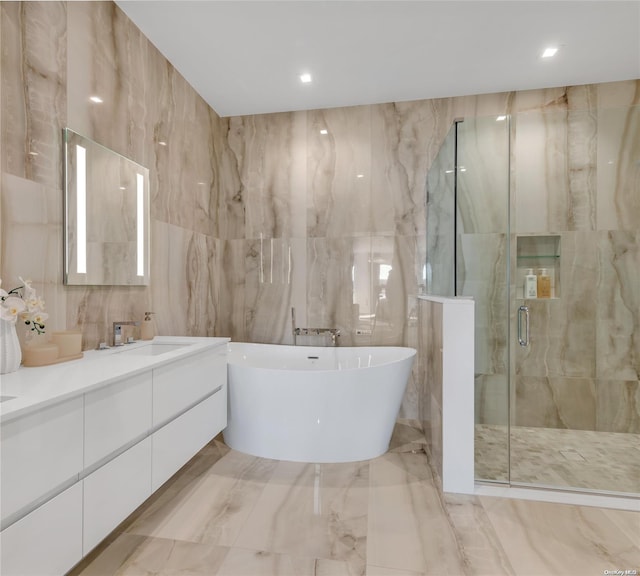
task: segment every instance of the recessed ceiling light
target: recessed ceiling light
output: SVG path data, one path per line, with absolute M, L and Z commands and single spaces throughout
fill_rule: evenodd
M 363 174 L 359 174 L 358 173 L 357 178 L 364 178 L 364 175 Z
M 328 134 L 328 130 L 326 129 L 321 129 L 319 134 L 326 135 Z
M 103 101 L 100 97 L 96 96 L 91 96 L 90 99 L 92 102 L 97 103 L 103 103 Z
M 497 116 L 496 121 L 502 121 L 506 120 L 506 115 L 499 115 L 501 116 Z
M 122 190 L 126 190 L 126 187 L 124 186 L 120 186 L 119 189 Z
M 552 57 L 557 53 L 558 49 L 557 47 L 549 47 L 544 50 L 544 51 L 542 55 L 543 58 L 548 58 Z
M 311 74 L 307 73 L 304 73 L 300 75 L 300 81 L 303 83 L 310 83 L 312 80 Z
M 167 143 L 164 141 L 159 141 L 158 144 L 162 146 L 167 146 Z

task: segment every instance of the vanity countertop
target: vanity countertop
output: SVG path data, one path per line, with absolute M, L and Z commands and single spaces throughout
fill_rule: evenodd
M 137 342 L 104 350 L 84 351 L 84 358 L 41 367 L 21 367 L 15 372 L 0 376 L 0 421 L 5 422 L 38 410 L 66 399 L 81 395 L 109 384 L 216 347 L 226 345 L 231 339 L 218 337 L 182 337 L 156 336 L 153 340 Z M 166 347 L 168 351 L 156 354 L 144 354 L 142 349 L 151 345 L 160 345 Z

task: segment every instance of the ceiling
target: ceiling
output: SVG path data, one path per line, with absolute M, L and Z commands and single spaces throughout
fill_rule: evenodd
M 321 1 L 115 0 L 118 5 L 220 116 L 231 116 L 411 100 L 634 79 L 640 78 L 640 0 L 623 2 L 570 0 L 436 1 Z M 552 45 L 561 47 L 554 58 L 541 59 L 543 48 Z M 312 83 L 302 84 L 298 76 L 306 71 L 312 75 Z

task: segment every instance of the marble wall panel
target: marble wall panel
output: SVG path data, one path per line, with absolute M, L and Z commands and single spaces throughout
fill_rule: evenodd
M 434 130 L 434 126 L 437 121 L 433 108 L 426 100 L 417 102 L 395 103 L 371 107 L 371 134 L 372 174 L 371 183 L 372 205 L 372 230 L 376 235 L 393 234 L 404 236 L 416 235 L 425 231 L 425 187 L 427 171 L 427 152 Z
M 516 404 L 514 422 L 515 426 L 523 426 L 553 428 L 562 428 L 578 430 L 596 430 L 596 389 L 595 380 L 588 378 L 534 377 L 516 376 L 515 388 Z
M 359 324 L 359 308 L 354 303 L 354 284 L 352 276 L 356 251 L 359 245 L 356 238 L 307 238 L 307 319 L 308 327 L 316 327 L 339 328 L 341 333 L 340 345 L 345 346 L 355 345 L 355 336 L 356 328 Z
M 297 327 L 305 327 L 305 318 L 301 313 L 304 308 L 305 291 L 300 289 L 306 283 L 306 239 L 265 238 L 260 240 L 246 240 L 245 307 L 247 336 L 250 342 L 258 342 L 284 344 L 293 344 L 291 308 L 295 308 L 300 315 L 296 317 Z
M 245 238 L 245 193 L 241 180 L 240 167 L 242 160 L 241 154 L 243 147 L 243 122 L 241 118 L 221 118 L 213 117 L 212 122 L 212 127 L 214 134 L 214 153 L 218 172 L 217 177 L 218 187 L 217 210 L 214 233 L 218 237 L 226 240 Z
M 640 228 L 635 231 L 614 231 L 597 233 L 597 252 L 599 265 L 596 291 L 592 306 L 596 319 L 596 340 L 595 355 L 597 378 L 635 380 L 640 379 L 640 339 L 638 335 L 640 324 Z
M 595 384 L 596 388 L 596 430 L 611 432 L 619 432 L 640 434 L 640 381 L 606 380 L 597 379 Z
M 367 235 L 373 228 L 371 187 L 372 183 L 371 106 L 360 106 L 308 112 L 307 129 L 308 138 L 307 143 L 308 166 L 307 187 L 307 236 L 335 238 Z M 320 130 L 327 130 L 323 135 Z
M 217 268 L 220 282 L 218 306 L 216 313 L 217 317 L 216 336 L 225 336 L 240 342 L 249 342 L 246 325 L 245 307 L 246 293 L 245 289 L 246 251 L 245 240 L 222 240 L 217 243 L 221 246 L 217 257 L 219 265 Z
M 34 181 L 3 172 L 2 177 L 1 210 L 3 221 L 0 257 L 2 264 L 2 288 L 7 291 L 20 285 L 19 277 L 32 281 L 38 295 L 44 299 L 49 317 L 46 323 L 48 332 L 64 328 L 66 320 L 66 298 L 61 282 L 63 274 L 62 249 L 63 236 L 62 217 L 62 191 L 58 188 L 50 189 Z
M 457 266 L 457 295 L 473 297 L 475 301 L 475 322 L 477 334 L 481 335 L 476 339 L 475 374 L 508 374 L 507 340 L 509 320 L 508 316 L 507 287 L 507 235 L 496 233 L 494 234 L 464 234 L 459 236 Z
M 497 121 L 495 116 L 479 118 L 468 118 L 457 124 L 457 154 L 458 174 L 457 181 L 458 233 L 464 234 L 503 233 L 507 230 L 509 203 L 509 125 L 506 119 Z
M 300 112 L 243 117 L 237 121 L 241 124 L 242 138 L 234 149 L 240 173 L 245 207 L 245 234 L 247 238 L 271 238 L 294 237 L 304 238 L 306 234 L 306 198 L 304 192 L 306 188 L 307 166 L 306 146 L 307 142 L 307 114 Z
M 455 292 L 454 280 L 455 258 L 455 235 L 454 231 L 455 205 L 455 127 L 452 127 L 446 137 L 438 154 L 430 168 L 427 179 L 426 236 L 426 252 L 425 287 L 426 293 L 444 296 L 454 296 Z
M 2 170 L 7 173 L 33 180 L 49 187 L 59 187 L 62 180 L 62 161 L 61 134 L 66 121 L 66 76 L 67 70 L 66 29 L 66 4 L 62 2 L 2 2 L 0 6 L 2 13 L 1 81 L 2 123 L 1 135 L 3 147 Z
M 640 105 L 640 83 L 636 80 L 626 80 L 628 81 L 613 82 L 597 84 L 593 87 L 596 93 L 599 108 L 607 109 L 621 107 L 635 106 Z
M 602 230 L 637 230 L 640 226 L 640 106 L 626 107 L 598 110 L 597 167 L 597 229 Z
M 475 413 L 475 424 L 481 424 L 507 426 L 509 419 L 509 383 L 507 374 L 477 374 L 475 378 L 475 401 L 474 405 Z
M 585 378 L 596 378 L 596 316 L 594 312 L 598 295 L 599 268 L 598 253 L 598 232 L 566 232 L 561 235 L 561 252 L 560 273 L 562 280 L 561 299 L 548 299 L 526 300 L 530 313 L 530 346 L 523 348 L 515 345 L 516 372 L 525 376 Z M 512 309 L 511 323 L 512 334 L 517 334 L 516 311 Z

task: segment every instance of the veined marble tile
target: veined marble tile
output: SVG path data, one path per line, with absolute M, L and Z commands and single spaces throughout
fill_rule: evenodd
M 306 240 L 297 238 L 286 239 L 282 238 L 264 238 L 257 240 L 246 240 L 245 306 L 249 341 L 254 342 L 293 344 L 291 309 L 298 300 L 304 299 L 305 295 L 302 289 L 306 281 Z
M 236 539 L 264 488 L 264 484 L 251 481 L 221 477 L 211 473 L 192 481 L 180 491 L 168 491 L 165 495 L 172 495 L 170 504 L 165 501 L 163 506 L 142 515 L 126 532 L 158 538 L 230 546 Z
M 625 106 L 638 106 L 638 94 L 640 90 L 640 80 L 627 80 L 625 81 L 603 83 L 595 85 L 595 89 L 597 94 L 597 100 L 599 108 L 613 108 Z
M 599 109 L 597 113 L 598 125 L 597 153 L 598 157 L 597 184 L 597 230 L 637 230 L 640 219 L 640 187 L 638 180 L 640 169 L 637 162 L 640 155 L 640 105 L 625 107 L 609 109 Z
M 594 114 L 588 111 L 563 111 L 556 112 L 529 112 L 515 117 L 516 230 L 520 233 L 577 230 L 594 230 L 596 209 L 595 171 L 596 163 L 596 123 Z
M 436 120 L 433 107 L 429 106 L 428 100 L 371 106 L 371 126 L 372 170 L 371 190 L 372 198 L 372 232 L 377 235 L 392 234 L 407 236 L 423 233 L 425 229 L 424 195 L 427 172 L 427 157 L 425 153 L 430 143 L 429 136 L 433 131 Z
M 632 380 L 637 380 L 640 376 L 640 340 L 637 336 L 637 331 L 640 324 L 640 235 L 639 230 L 601 232 L 597 233 L 597 254 L 600 265 L 595 304 L 596 322 L 596 371 L 598 378 Z
M 246 223 L 245 232 L 247 238 L 259 238 L 306 237 L 306 204 L 307 166 L 307 114 L 303 112 L 288 113 L 248 116 L 237 120 L 243 138 L 231 140 L 236 156 L 242 184 Z
M 524 426 L 577 429 L 584 430 L 596 430 L 596 384 L 594 380 L 585 378 L 537 377 L 528 377 L 516 374 L 515 386 L 516 408 L 514 419 L 515 426 Z
M 349 574 L 364 574 L 366 547 L 368 487 L 368 463 L 338 464 L 310 464 L 287 462 L 279 462 L 276 469 L 235 542 L 236 547 L 300 556 L 340 561 L 349 564 Z
M 570 573 L 576 574 L 599 573 L 612 569 L 638 566 L 640 561 L 640 549 L 599 509 L 511 499 L 494 499 L 482 496 L 481 500 L 516 574 L 537 576 Z
M 455 532 L 447 515 L 437 489 L 434 484 L 425 454 L 387 454 L 370 462 L 370 489 L 367 546 L 367 564 L 433 575 L 465 573 L 465 565 L 460 553 Z
M 333 560 L 299 557 L 257 550 L 250 550 L 238 548 L 232 548 L 227 555 L 217 574 L 221 576 L 251 576 L 255 575 L 266 576 L 351 576 L 364 575 L 364 572 L 353 572 L 347 563 Z
M 600 380 L 596 380 L 596 430 L 611 432 L 624 432 L 636 434 L 640 434 L 640 381 Z
M 216 224 L 215 234 L 220 238 L 225 240 L 245 238 L 245 220 L 246 200 L 244 196 L 239 168 L 242 160 L 243 141 L 244 135 L 242 118 L 220 118 L 212 116 L 212 129 L 214 133 L 214 142 L 213 151 L 218 171 L 218 190 Z
M 634 543 L 637 548 L 640 548 L 640 512 L 621 510 L 605 509 L 604 513 L 626 536 L 630 541 Z
M 594 378 L 596 374 L 596 315 L 593 307 L 598 301 L 598 278 L 601 273 L 598 252 L 598 232 L 563 232 L 561 236 L 560 272 L 562 285 L 559 299 L 533 299 L 526 302 L 530 311 L 530 345 L 524 348 L 516 346 L 515 354 L 517 371 L 524 376 L 584 378 Z M 517 334 L 516 310 L 514 306 L 511 320 L 512 334 Z
M 507 309 L 507 239 L 505 234 L 460 234 L 458 240 L 457 279 L 457 295 L 473 296 L 475 303 L 475 328 L 477 336 L 475 343 L 475 374 L 506 374 L 508 370 L 507 343 L 507 328 L 508 324 Z
M 424 576 L 424 573 L 391 568 L 377 566 L 368 564 L 366 568 L 366 576 Z
M 66 24 L 66 4 L 61 2 L 6 2 L 1 4 L 2 48 L 2 77 L 0 81 L 2 94 L 2 171 L 38 182 L 49 188 L 59 188 L 62 177 L 62 129 L 66 123 L 66 85 L 67 75 Z
M 189 275 L 191 271 L 186 264 L 190 246 L 193 241 L 193 233 L 183 228 L 158 221 L 152 220 L 151 227 L 151 280 L 150 289 L 157 330 L 160 335 L 188 335 L 190 328 L 189 324 L 190 302 L 186 288 L 189 284 Z
M 455 160 L 455 128 L 452 128 L 447 135 L 437 156 L 428 171 L 427 182 L 426 230 L 425 287 L 427 293 L 445 296 L 453 296 L 455 292 L 454 278 L 456 239 L 454 234 L 455 202 L 454 188 L 455 180 L 454 168 Z
M 307 236 L 312 237 L 326 237 L 330 238 L 366 235 L 372 231 L 372 195 L 371 106 L 353 107 L 314 111 L 307 112 L 307 156 Z M 321 134 L 320 130 L 327 130 L 327 134 Z
M 446 510 L 455 530 L 462 553 L 465 559 L 467 574 L 482 575 L 512 575 L 516 574 L 480 500 L 474 496 L 449 494 L 444 494 L 443 498 L 446 505 Z
M 75 570 L 71 573 L 75 576 L 139 576 L 143 575 L 172 576 L 179 574 L 188 574 L 192 576 L 210 576 L 218 573 L 229 551 L 226 547 L 155 538 L 148 538 L 126 534 L 122 534 L 91 563 L 82 571 Z
M 244 239 L 220 241 L 221 247 L 218 257 L 218 268 L 220 280 L 220 288 L 217 312 L 216 335 L 224 335 L 236 341 L 244 342 L 248 341 L 245 322 L 245 274 L 246 252 Z
M 419 238 L 412 236 L 398 236 L 380 237 L 376 236 L 371 238 L 371 253 L 369 258 L 370 278 L 369 283 L 366 287 L 374 300 L 370 304 L 369 310 L 372 315 L 372 345 L 404 346 L 407 321 L 407 294 L 417 293 L 416 276 L 416 255 Z M 356 291 L 357 303 L 365 299 L 365 294 L 361 291 Z M 361 314 L 367 307 L 360 304 Z
M 46 332 L 66 329 L 66 296 L 61 280 L 63 273 L 62 251 L 63 243 L 62 210 L 62 192 L 57 188 L 51 189 L 32 181 L 3 172 L 2 177 L 2 241 L 1 252 L 3 289 L 9 290 L 20 285 L 19 277 L 32 281 L 38 295 L 44 299 L 49 317 L 46 323 Z
M 341 346 L 352 346 L 352 339 L 359 322 L 359 307 L 354 305 L 354 284 L 352 277 L 358 252 L 361 248 L 361 243 L 358 238 L 307 238 L 307 321 L 309 327 L 339 328 L 341 332 Z
M 509 382 L 507 374 L 476 374 L 475 381 L 475 400 L 474 404 L 475 412 L 475 420 L 476 424 L 487 424 L 506 425 L 509 418 Z
M 457 156 L 458 170 L 457 179 L 458 233 L 466 235 L 483 233 L 502 234 L 506 232 L 508 223 L 509 173 L 509 124 L 505 121 L 497 122 L 495 116 L 480 118 L 468 118 L 458 124 L 457 135 Z

